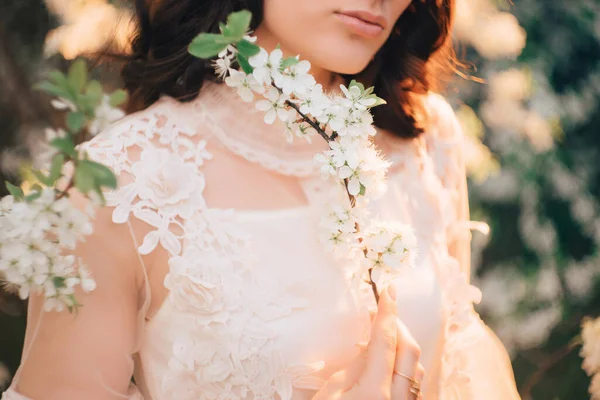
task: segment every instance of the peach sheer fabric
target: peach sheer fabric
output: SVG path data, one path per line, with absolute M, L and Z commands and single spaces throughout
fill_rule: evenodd
M 97 214 L 94 235 L 76 251 L 93 272 L 99 287 L 89 295 L 78 293 L 84 305 L 77 316 L 39 312 L 40 298 L 31 301 L 25 350 L 21 368 L 2 400 L 73 399 L 252 399 L 309 400 L 331 374 L 340 369 L 359 353 L 359 344 L 368 341 L 370 329 L 369 309 L 375 307 L 368 285 L 357 286 L 349 277 L 350 264 L 360 260 L 334 258 L 318 240 L 318 223 L 329 192 L 313 167 L 312 156 L 326 146 L 322 141 L 286 143 L 281 125 L 265 126 L 261 115 L 225 86 L 208 83 L 197 100 L 184 104 L 166 97 L 144 111 L 129 116 L 84 146 L 92 158 L 108 163 L 120 177 L 120 189 L 107 195 L 109 205 Z M 375 141 L 392 163 L 386 196 L 370 204 L 372 214 L 412 224 L 417 234 L 419 249 L 418 265 L 396 279 L 399 314 L 422 347 L 422 362 L 428 374 L 423 391 L 425 400 L 518 399 L 510 363 L 502 346 L 471 307 L 481 294 L 468 283 L 470 237 L 461 130 L 448 103 L 433 93 L 425 99 L 431 114 L 431 127 L 420 139 L 400 140 L 383 131 Z

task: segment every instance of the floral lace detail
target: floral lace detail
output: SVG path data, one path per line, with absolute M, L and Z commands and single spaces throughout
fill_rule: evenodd
M 170 372 L 163 380 L 163 391 L 174 398 L 191 399 L 272 399 L 276 396 L 283 400 L 291 399 L 293 387 L 317 390 L 324 384 L 322 380 L 310 375 L 324 368 L 324 363 L 318 362 L 308 365 L 288 366 L 273 345 L 276 335 L 266 323 L 289 315 L 292 311 L 306 307 L 305 299 L 292 295 L 294 288 L 284 287 L 264 274 L 254 273 L 256 261 L 252 256 L 251 242 L 229 220 L 234 214 L 225 212 L 208 210 L 208 221 L 190 219 L 189 225 L 206 227 L 191 235 L 181 256 L 173 257 L 170 261 L 170 271 L 165 280 L 165 285 L 171 292 L 169 299 L 177 310 L 192 314 L 195 325 L 175 339 L 172 358 L 169 362 Z M 202 344 L 194 340 L 199 337 L 203 338 Z
M 193 320 L 189 328 L 177 333 L 168 365 L 170 370 L 163 378 L 161 391 L 170 398 L 200 400 L 207 399 L 291 399 L 293 388 L 317 390 L 324 384 L 324 380 L 312 375 L 325 367 L 323 361 L 302 365 L 288 365 L 273 343 L 278 338 L 266 323 L 288 316 L 293 310 L 307 307 L 306 299 L 294 294 L 294 288 L 283 285 L 266 274 L 256 272 L 251 240 L 235 224 L 233 210 L 208 209 L 202 194 L 206 185 L 201 166 L 213 157 L 205 150 L 206 142 L 195 137 L 194 130 L 169 121 L 166 104 L 160 102 L 139 115 L 124 120 L 109 131 L 83 146 L 90 156 L 109 165 L 124 181 L 117 190 L 106 194 L 107 204 L 114 207 L 113 223 L 125 223 L 132 216 L 149 224 L 153 229 L 147 234 L 138 250 L 140 254 L 149 254 L 160 244 L 170 254 L 169 271 L 163 284 L 170 291 L 166 301 Z

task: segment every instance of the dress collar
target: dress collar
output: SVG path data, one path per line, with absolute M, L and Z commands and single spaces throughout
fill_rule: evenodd
M 252 162 L 259 163 L 264 167 L 281 174 L 302 177 L 319 174 L 312 160 L 316 154 L 327 149 L 327 143 L 319 136 L 313 136 L 310 141 L 296 137 L 293 142 L 289 143 L 286 137 L 285 125 L 278 120 L 270 126 L 264 122 L 264 112 L 258 110 L 254 107 L 255 102 L 247 103 L 242 100 L 235 90 L 224 84 L 220 84 L 209 81 L 205 83 L 197 99 L 192 102 L 193 107 L 202 120 L 201 124 L 207 124 L 202 129 L 210 129 L 212 134 L 227 148 L 234 153 Z

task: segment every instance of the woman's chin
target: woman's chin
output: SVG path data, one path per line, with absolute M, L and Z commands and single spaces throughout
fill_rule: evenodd
M 372 58 L 358 58 L 340 57 L 332 60 L 328 63 L 324 63 L 323 67 L 328 70 L 339 74 L 346 75 L 355 75 L 365 70 Z

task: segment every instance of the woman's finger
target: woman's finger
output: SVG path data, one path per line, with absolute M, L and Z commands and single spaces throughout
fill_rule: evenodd
M 396 352 L 397 342 L 397 309 L 395 299 L 395 289 L 394 285 L 390 285 L 382 294 L 379 301 L 377 315 L 374 320 L 370 342 L 367 351 L 367 359 L 364 372 L 359 382 L 359 386 L 379 390 L 386 391 L 389 398 L 389 390 L 391 383 Z
M 424 368 L 421 363 L 419 363 L 415 377 L 415 379 L 418 383 L 422 385 L 424 381 L 426 373 Z
M 420 348 L 408 329 L 405 324 L 397 319 L 397 343 L 396 356 L 394 368 L 394 374 L 392 384 L 392 400 L 407 398 L 407 395 L 411 393 L 411 389 L 415 386 L 413 380 L 419 383 L 422 382 L 422 377 L 418 377 L 419 371 Z M 417 396 L 409 397 L 411 400 Z

